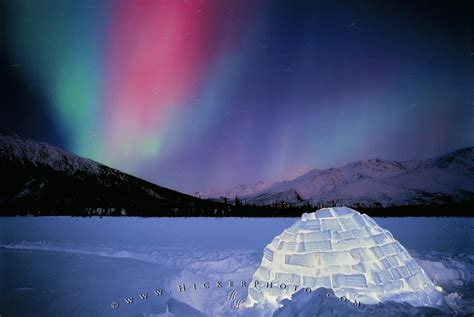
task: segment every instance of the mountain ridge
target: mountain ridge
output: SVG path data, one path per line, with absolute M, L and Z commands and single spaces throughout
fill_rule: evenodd
M 339 167 L 332 167 L 325 169 L 314 169 L 291 180 L 275 183 L 267 188 L 248 195 L 238 196 L 245 204 L 266 205 L 278 203 L 297 204 L 324 204 L 376 206 L 384 207 L 417 204 L 442 204 L 448 202 L 461 202 L 474 199 L 474 147 L 466 147 L 442 155 L 427 159 L 399 161 L 386 159 L 374 158 L 351 162 Z
M 149 182 L 86 158 L 81 157 L 43 142 L 34 141 L 12 135 L 0 134 L 0 173 L 3 177 L 0 182 L 0 210 L 3 214 L 39 214 L 108 215 L 134 215 L 145 216 L 149 215 L 176 216 L 197 215 L 201 213 L 218 212 L 223 213 L 223 205 L 216 203 L 202 200 Z
M 0 215 L 66 215 L 89 216 L 246 216 L 252 217 L 298 215 L 317 206 L 326 205 L 336 206 L 341 205 L 377 209 L 398 206 L 445 206 L 461 204 L 466 211 L 474 200 L 474 147 L 465 148 L 429 159 L 399 162 L 391 160 L 372 159 L 353 162 L 338 168 L 314 169 L 289 181 L 271 182 L 259 182 L 250 186 L 234 187 L 247 195 L 230 197 L 222 203 L 217 199 L 201 199 L 156 185 L 89 159 L 83 158 L 43 142 L 39 142 L 0 133 Z M 406 211 L 386 211 L 393 216 Z M 429 210 L 423 209 L 422 214 L 430 214 Z M 437 214 L 447 212 L 439 210 Z

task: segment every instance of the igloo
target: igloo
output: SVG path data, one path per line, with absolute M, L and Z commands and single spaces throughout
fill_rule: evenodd
M 379 227 L 373 219 L 350 208 L 339 207 L 337 208 L 324 208 L 312 213 L 302 215 L 301 219 L 285 230 L 265 247 L 261 264 L 253 276 L 253 281 L 249 288 L 247 305 L 251 306 L 257 303 L 275 305 L 284 298 L 290 298 L 292 293 L 303 288 L 308 291 L 323 287 L 333 290 L 336 296 L 363 303 L 372 304 L 383 301 L 407 302 L 414 306 L 445 307 L 441 293 L 403 246 L 397 241 L 389 231 Z

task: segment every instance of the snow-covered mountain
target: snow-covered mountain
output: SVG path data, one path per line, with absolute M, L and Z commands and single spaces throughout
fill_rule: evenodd
M 217 190 L 219 189 L 213 189 L 205 191 L 198 191 L 193 193 L 193 196 L 200 198 L 207 199 L 223 199 L 221 198 L 233 199 L 236 197 L 241 197 L 251 195 L 255 193 L 263 190 L 269 187 L 275 183 L 264 181 L 260 181 L 256 183 L 249 185 L 239 185 L 228 188 Z
M 466 201 L 474 199 L 474 147 L 469 147 L 431 159 L 423 160 L 402 161 L 384 160 L 378 158 L 354 162 L 338 168 L 332 168 L 321 170 L 316 169 L 292 180 L 278 183 L 256 193 L 240 196 L 243 201 L 250 204 L 265 205 L 281 202 L 296 204 L 303 204 L 308 202 L 314 204 L 322 203 L 340 205 L 386 206 L 397 205 L 423 204 Z
M 0 210 L 2 215 L 9 214 L 68 214 L 87 215 L 91 214 L 108 215 L 198 215 L 202 212 L 221 212 L 219 204 L 201 200 L 154 184 L 111 168 L 91 160 L 83 158 L 45 143 L 25 139 L 15 136 L 0 134 Z

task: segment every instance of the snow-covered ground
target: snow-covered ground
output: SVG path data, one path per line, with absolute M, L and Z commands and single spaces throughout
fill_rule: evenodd
M 260 309 L 234 308 L 234 304 L 247 297 L 247 288 L 242 286 L 242 281 L 249 283 L 261 260 L 264 247 L 277 235 L 295 222 L 295 218 L 272 219 L 206 218 L 173 219 L 169 218 L 84 218 L 59 217 L 24 218 L 0 218 L 0 315 L 5 316 L 155 316 L 270 316 L 273 312 Z M 445 299 L 456 312 L 465 314 L 474 312 L 474 219 L 462 218 L 374 218 L 380 226 L 391 231 L 395 238 L 403 244 L 436 284 L 444 289 Z M 288 302 L 277 312 L 276 316 L 290 316 L 298 312 L 303 313 L 339 309 L 343 315 L 348 313 L 347 303 L 320 295 L 328 294 L 324 289 L 307 294 L 301 291 L 292 303 Z M 402 305 L 367 307 L 362 313 L 393 315 L 415 311 Z M 356 316 L 358 307 L 349 312 Z

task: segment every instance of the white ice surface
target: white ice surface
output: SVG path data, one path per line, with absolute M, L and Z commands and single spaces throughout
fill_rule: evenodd
M 178 283 L 190 284 L 208 281 L 212 284 L 220 280 L 249 281 L 260 263 L 264 247 L 277 235 L 295 222 L 295 218 L 269 219 L 202 219 L 196 218 L 180 219 L 106 218 L 34 217 L 22 218 L 0 218 L 0 306 L 2 315 L 27 315 L 30 311 L 40 315 L 97 316 L 189 316 L 203 314 L 210 316 L 271 316 L 273 310 L 255 309 L 233 309 L 225 298 L 229 288 L 221 289 L 213 287 L 206 289 L 201 288 L 193 292 L 176 292 L 160 298 L 152 296 L 147 300 L 140 300 L 137 295 L 143 291 L 151 294 L 155 288 L 175 289 Z M 474 311 L 474 219 L 456 218 L 375 218 L 378 224 L 392 233 L 408 250 L 435 283 L 442 287 L 445 299 L 452 308 L 465 313 Z M 243 298 L 247 296 L 247 288 L 237 287 L 237 296 Z M 128 306 L 122 301 L 131 295 L 136 301 Z M 114 311 L 109 305 L 115 300 L 120 302 L 120 307 Z

